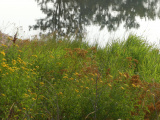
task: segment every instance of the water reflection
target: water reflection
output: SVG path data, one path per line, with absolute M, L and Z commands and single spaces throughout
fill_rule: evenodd
M 58 31 L 58 33 L 62 35 L 75 33 L 78 35 L 82 35 L 86 25 L 87 26 L 93 24 L 99 25 L 102 30 L 105 26 L 108 30 L 109 31 L 113 31 L 117 30 L 122 23 L 126 29 L 137 28 L 140 26 L 140 25 L 136 19 L 136 17 L 144 18 L 153 20 L 160 17 L 160 11 L 159 6 L 156 6 L 159 4 L 159 0 L 121 0 L 121 2 L 118 0 L 36 0 L 36 1 L 41 7 L 42 12 L 47 16 L 43 19 L 38 19 L 36 25 L 29 27 L 35 29 L 40 29 L 44 31 L 46 31 L 46 30 L 50 32 Z

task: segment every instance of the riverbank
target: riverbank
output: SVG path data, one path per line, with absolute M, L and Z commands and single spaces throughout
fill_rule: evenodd
M 160 78 L 160 59 L 159 50 L 149 45 L 140 37 L 134 35 L 130 35 L 127 40 L 122 42 L 115 41 L 103 48 L 96 47 L 99 45 L 91 46 L 79 40 L 75 40 L 71 42 L 69 39 L 55 40 L 54 37 L 47 37 L 48 41 L 29 41 L 23 44 L 16 44 L 9 47 L 3 46 L 0 47 L 0 92 L 0 118 L 3 119 L 59 119 L 67 120 L 70 119 L 82 120 L 80 119 L 96 119 L 100 120 L 113 119 L 159 119 L 160 105 L 159 99 L 160 97 L 160 86 L 159 82 Z

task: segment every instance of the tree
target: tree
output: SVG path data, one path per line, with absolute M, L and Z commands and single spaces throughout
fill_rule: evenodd
M 75 33 L 78 35 L 82 35 L 84 27 L 84 26 L 93 24 L 97 24 L 101 26 L 101 30 L 102 29 L 106 26 L 107 27 L 109 31 L 115 30 L 119 27 L 121 23 L 125 23 L 124 27 L 127 28 L 138 28 L 139 26 L 138 22 L 136 21 L 136 17 L 152 19 L 153 20 L 157 17 L 160 12 L 159 9 L 157 12 L 157 4 L 159 3 L 158 0 L 122 0 L 121 2 L 118 0 L 36 0 L 36 1 L 41 7 L 42 12 L 47 15 L 46 16 L 46 17 L 42 19 L 37 20 L 37 24 L 29 27 L 35 29 L 40 29 L 44 31 L 47 30 L 51 32 L 57 31 L 60 35 L 70 34 L 74 34 Z

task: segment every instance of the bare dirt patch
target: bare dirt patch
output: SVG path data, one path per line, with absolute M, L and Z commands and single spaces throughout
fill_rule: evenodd
M 13 44 L 13 43 L 12 39 L 13 41 L 13 37 L 1 32 L 0 30 L 0 47 L 2 44 L 5 45 L 9 46 Z

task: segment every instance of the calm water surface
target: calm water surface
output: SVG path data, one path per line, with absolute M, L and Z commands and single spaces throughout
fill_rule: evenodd
M 83 35 L 84 39 L 90 43 L 88 44 L 93 44 L 96 42 L 103 47 L 109 41 L 113 39 L 118 39 L 123 40 L 128 37 L 129 34 L 132 33 L 142 36 L 150 43 L 152 44 L 154 43 L 159 46 L 160 36 L 160 10 L 158 5 L 160 4 L 159 0 L 122 0 L 120 3 L 119 0 L 75 0 L 74 2 L 71 0 L 65 1 L 67 0 L 56 0 L 53 2 L 45 2 L 45 3 L 41 0 L 37 3 L 36 1 L 32 0 L 0 0 L 0 30 L 5 33 L 10 35 L 14 35 L 18 26 L 19 30 L 19 37 L 24 38 L 31 38 L 31 36 L 38 34 L 43 31 L 52 32 L 57 30 L 60 35 L 63 35 L 77 32 L 77 35 Z M 30 26 L 33 27 L 30 32 L 28 28 Z M 36 19 L 38 20 L 36 23 Z

